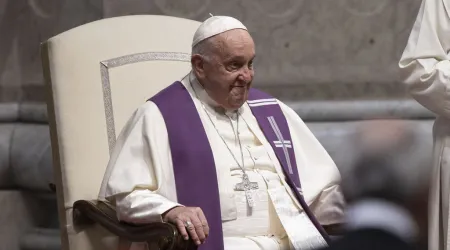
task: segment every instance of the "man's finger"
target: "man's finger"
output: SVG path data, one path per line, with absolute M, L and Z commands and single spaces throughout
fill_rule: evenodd
M 193 223 L 192 222 L 192 216 L 189 222 L 186 222 L 186 228 L 191 238 L 194 242 L 196 245 L 200 245 L 201 243 L 198 236 L 195 228 Z
M 209 226 L 205 216 L 203 212 L 199 207 L 196 211 L 201 223 L 203 227 L 206 238 L 209 234 Z
M 201 222 L 196 213 L 193 213 L 193 216 L 191 217 L 193 226 L 194 226 L 196 232 L 199 239 L 199 243 L 203 243 L 204 242 L 206 237 L 205 236 L 204 229 Z
M 189 238 L 189 236 L 186 230 L 184 222 L 180 219 L 176 219 L 176 224 L 179 231 L 179 232 L 185 240 L 188 240 Z

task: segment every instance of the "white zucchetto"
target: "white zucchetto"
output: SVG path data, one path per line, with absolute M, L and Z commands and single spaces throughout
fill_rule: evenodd
M 238 20 L 232 17 L 226 16 L 212 16 L 203 22 L 199 27 L 195 33 L 193 39 L 192 47 L 193 47 L 200 42 L 206 39 L 224 32 L 235 29 L 242 29 L 247 30 L 247 28 Z

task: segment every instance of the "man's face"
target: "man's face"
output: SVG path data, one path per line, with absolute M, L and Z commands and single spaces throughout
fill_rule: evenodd
M 225 32 L 213 38 L 211 51 L 210 56 L 207 60 L 203 60 L 202 66 L 202 70 L 197 71 L 197 77 L 211 98 L 224 108 L 228 110 L 235 110 L 242 106 L 247 101 L 249 89 L 251 85 L 254 76 L 253 61 L 255 54 L 255 49 L 253 40 L 250 35 L 246 30 L 237 29 Z

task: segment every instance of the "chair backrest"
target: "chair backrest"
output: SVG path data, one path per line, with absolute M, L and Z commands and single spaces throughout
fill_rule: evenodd
M 113 147 L 117 136 L 128 119 L 135 109 L 160 90 L 186 75 L 190 70 L 190 54 L 192 38 L 200 23 L 196 21 L 166 16 L 138 15 L 105 19 L 80 26 L 53 37 L 42 44 L 42 56 L 44 73 L 49 91 L 48 105 L 49 119 L 52 141 L 52 147 L 63 248 L 72 250 L 105 249 L 116 249 L 117 239 L 99 227 L 78 231 L 74 230 L 72 222 L 72 204 L 79 199 L 90 200 L 97 198 L 109 157 L 110 151 Z

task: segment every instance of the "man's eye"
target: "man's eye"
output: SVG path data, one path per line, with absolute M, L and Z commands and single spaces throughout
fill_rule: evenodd
M 238 63 L 236 62 L 234 62 L 230 64 L 230 67 L 233 69 L 238 69 L 240 67 Z

